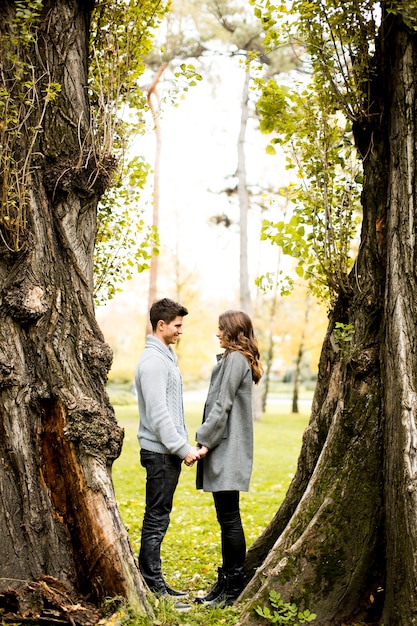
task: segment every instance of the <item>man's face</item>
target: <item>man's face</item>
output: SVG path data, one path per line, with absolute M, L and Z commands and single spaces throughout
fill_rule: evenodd
M 168 324 L 162 321 L 158 322 L 160 330 L 160 337 L 163 342 L 167 347 L 171 344 L 175 344 L 178 338 L 183 332 L 183 317 L 178 316 Z

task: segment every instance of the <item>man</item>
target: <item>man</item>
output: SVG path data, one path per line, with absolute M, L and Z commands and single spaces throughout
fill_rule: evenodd
M 143 523 L 139 559 L 139 567 L 142 575 L 150 590 L 160 596 L 183 596 L 187 594 L 173 589 L 165 582 L 162 574 L 160 555 L 161 545 L 169 525 L 174 493 L 179 479 L 182 461 L 191 466 L 200 456 L 199 449 L 190 445 L 187 440 L 187 432 L 184 416 L 181 374 L 177 365 L 177 358 L 172 347 L 183 332 L 183 317 L 188 314 L 187 308 L 167 298 L 154 302 L 150 310 L 150 320 L 153 334 L 147 336 L 146 344 L 135 371 L 135 380 L 140 418 L 138 437 L 141 449 L 140 454 L 142 466 L 146 469 L 146 505 Z M 189 606 L 180 604 L 176 608 L 184 608 Z

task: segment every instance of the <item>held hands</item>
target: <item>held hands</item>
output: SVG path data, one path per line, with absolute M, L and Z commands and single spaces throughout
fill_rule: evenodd
M 183 459 L 185 464 L 190 467 L 194 464 L 194 462 L 200 458 L 200 449 L 196 446 L 194 446 L 187 455 Z
M 197 448 L 199 449 L 200 455 L 200 459 L 205 457 L 209 451 L 209 450 L 206 445 L 197 444 Z
M 196 460 L 198 460 L 202 458 L 207 455 L 208 449 L 206 446 L 197 447 L 199 446 L 194 446 L 186 456 L 183 460 L 186 465 L 190 467 L 194 464 Z

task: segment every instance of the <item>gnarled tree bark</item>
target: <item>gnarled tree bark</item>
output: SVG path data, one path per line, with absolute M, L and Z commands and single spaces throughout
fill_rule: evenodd
M 120 454 L 123 436 L 104 388 L 112 357 L 95 320 L 93 300 L 93 253 L 96 229 L 96 207 L 114 165 L 110 156 L 99 158 L 90 122 L 87 75 L 90 15 L 94 3 L 75 0 L 45 0 L 33 43 L 22 45 L 15 25 L 16 7 L 12 0 L 0 4 L 2 89 L 9 95 L 3 100 L 20 112 L 18 120 L 3 119 L 1 184 L 5 199 L 8 186 L 6 148 L 16 168 L 25 163 L 26 177 L 17 191 L 24 206 L 25 222 L 19 232 L 19 246 L 12 246 L 14 224 L 5 218 L 10 207 L 4 199 L 1 208 L 0 277 L 0 521 L 2 548 L 0 552 L 0 592 L 20 588 L 45 576 L 65 584 L 68 590 L 97 602 L 108 596 L 123 596 L 139 611 L 148 611 L 144 589 L 116 503 L 111 476 L 112 461 Z M 18 57 L 24 77 L 29 81 L 27 102 L 19 102 Z M 55 98 L 45 98 L 50 89 L 55 89 Z M 19 133 L 13 132 L 13 125 L 21 127 Z
M 309 425 L 305 433 L 298 469 L 283 503 L 270 525 L 249 551 L 246 566 L 250 581 L 242 596 L 247 602 L 239 624 L 265 624 L 253 610 L 257 606 L 268 606 L 271 588 L 281 593 L 284 600 L 295 602 L 300 609 L 307 608 L 318 615 L 314 623 L 323 626 L 360 623 L 406 626 L 417 624 L 416 573 L 417 510 L 416 491 L 416 378 L 417 366 L 415 346 L 417 312 L 415 274 L 417 203 L 417 94 L 415 78 L 417 70 L 417 34 L 397 13 L 383 12 L 376 52 L 374 72 L 369 84 L 369 110 L 365 119 L 355 122 L 354 135 L 364 166 L 363 223 L 359 254 L 351 275 L 351 293 L 342 298 L 331 315 L 321 358 L 318 381 Z M 336 345 L 334 331 L 336 321 L 354 325 L 355 335 L 350 345 Z

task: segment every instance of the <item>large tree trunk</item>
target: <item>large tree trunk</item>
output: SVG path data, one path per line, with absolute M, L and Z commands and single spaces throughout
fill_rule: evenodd
M 417 201 L 417 98 L 415 77 L 417 73 L 417 38 L 397 16 L 384 14 L 375 58 L 376 66 L 369 94 L 370 108 L 368 118 L 357 122 L 354 129 L 356 142 L 364 164 L 363 221 L 360 251 L 351 278 L 351 294 L 341 299 L 331 315 L 320 363 L 319 376 L 309 425 L 304 435 L 298 469 L 283 503 L 270 525 L 249 551 L 246 564 L 249 577 L 259 567 L 242 596 L 248 601 L 239 624 L 265 624 L 252 610 L 256 605 L 269 606 L 269 590 L 274 589 L 303 609 L 308 608 L 318 615 L 315 624 L 325 626 L 362 622 L 401 626 L 417 624 L 416 571 L 417 511 L 416 488 L 416 355 L 414 347 L 417 321 L 415 272 Z M 350 344 L 337 346 L 333 330 L 336 322 L 354 324 L 355 336 Z
M 382 347 L 382 366 L 385 418 L 384 492 L 385 506 L 387 582 L 383 622 L 400 626 L 417 625 L 417 563 L 416 559 L 417 543 L 417 358 L 415 347 L 417 332 L 416 243 L 417 219 L 417 33 L 411 36 L 405 27 L 397 27 L 396 32 L 388 43 L 392 70 L 387 87 L 389 91 L 389 144 L 390 148 L 389 177 L 389 202 L 386 217 L 386 247 L 387 253 L 386 286 L 384 305 L 384 341 Z
M 0 4 L 2 87 L 10 97 L 1 96 L 9 108 L 9 117 L 3 116 L 2 163 L 0 178 L 2 189 L 0 259 L 1 316 L 0 335 L 0 523 L 2 548 L 0 552 L 0 591 L 17 588 L 46 576 L 59 580 L 71 590 L 97 601 L 109 596 L 124 596 L 139 610 L 147 609 L 143 586 L 115 500 L 110 467 L 121 451 L 123 431 L 118 427 L 104 387 L 112 356 L 95 321 L 93 301 L 93 258 L 97 202 L 108 181 L 111 159 L 98 161 L 91 128 L 87 92 L 87 70 L 89 25 L 92 3 L 73 0 L 45 0 L 35 40 L 23 58 L 24 45 L 9 38 L 16 14 L 12 0 Z M 60 92 L 49 101 L 44 97 L 53 83 L 60 85 Z M 19 101 L 24 81 L 33 80 L 35 87 L 26 87 L 26 98 Z M 11 120 L 12 103 L 17 102 L 18 120 Z M 12 54 L 20 55 L 19 66 Z M 19 134 L 13 131 L 20 124 Z

